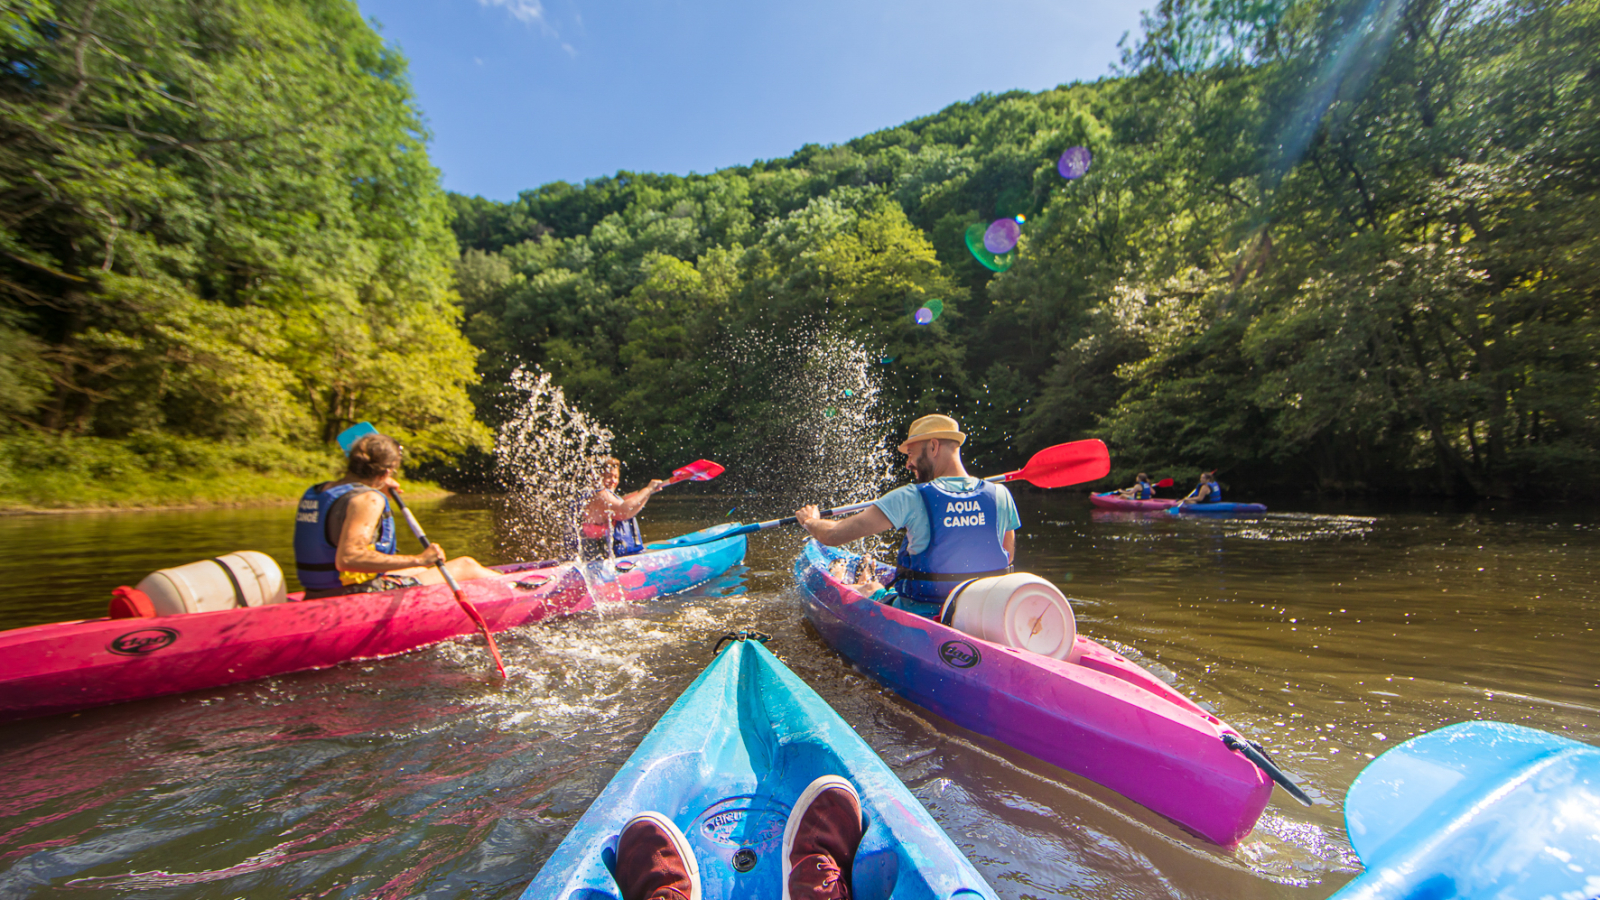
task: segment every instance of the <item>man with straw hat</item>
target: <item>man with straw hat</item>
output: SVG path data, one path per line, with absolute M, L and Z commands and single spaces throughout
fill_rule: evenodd
M 1015 531 L 1021 524 L 1013 498 L 1005 487 L 967 475 L 959 451 L 966 438 L 953 418 L 936 414 L 914 420 L 899 451 L 907 456 L 906 465 L 915 482 L 889 492 L 857 515 L 838 520 L 821 518 L 815 505 L 796 510 L 796 519 L 820 543 L 832 547 L 890 529 L 905 529 L 893 586 L 896 606 L 935 617 L 953 586 L 968 579 L 1009 573 L 1015 550 Z

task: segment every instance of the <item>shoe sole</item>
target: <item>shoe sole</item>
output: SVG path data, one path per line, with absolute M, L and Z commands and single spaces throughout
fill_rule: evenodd
M 820 793 L 831 788 L 841 788 L 847 790 L 856 800 L 859 809 L 860 805 L 860 795 L 849 781 L 837 775 L 825 775 L 817 778 L 804 789 L 792 807 L 790 815 L 786 823 L 781 847 L 780 866 L 782 874 L 780 899 L 788 900 L 791 865 L 789 861 L 799 824 L 805 811 Z
M 691 885 L 690 900 L 703 900 L 703 894 L 697 859 L 688 842 L 687 838 L 674 822 L 662 815 L 652 812 L 644 812 L 629 820 L 617 834 L 624 833 L 633 822 L 643 820 L 652 822 L 666 832 L 674 847 L 684 861 Z

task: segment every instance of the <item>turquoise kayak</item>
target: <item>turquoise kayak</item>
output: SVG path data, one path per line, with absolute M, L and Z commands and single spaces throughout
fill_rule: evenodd
M 1188 514 L 1211 515 L 1250 515 L 1264 513 L 1268 510 L 1264 504 L 1254 503 L 1216 502 L 1212 503 L 1194 503 L 1170 506 L 1166 511 L 1172 515 Z
M 1489 900 L 1493 898 L 1584 900 L 1600 896 L 1600 748 L 1538 730 L 1506 723 L 1473 721 L 1449 726 L 1403 742 L 1368 765 L 1353 783 L 1344 802 L 1349 840 L 1368 869 L 1331 900 Z
M 852 896 L 866 900 L 977 900 L 996 896 L 898 777 L 829 706 L 756 640 L 733 640 L 669 709 L 568 834 L 523 894 L 521 900 L 621 900 L 608 863 L 614 860 L 618 833 L 639 812 L 654 811 L 671 818 L 687 837 L 697 859 L 705 900 L 779 896 L 781 892 L 781 843 L 791 804 L 816 777 L 833 773 L 849 780 L 859 793 L 867 828 L 854 861 Z

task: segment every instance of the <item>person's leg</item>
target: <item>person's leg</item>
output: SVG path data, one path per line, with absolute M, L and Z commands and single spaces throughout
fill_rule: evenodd
M 618 840 L 614 876 L 624 900 L 701 900 L 702 896 L 697 862 L 686 838 L 669 818 L 659 813 L 645 812 L 635 817 L 624 826 Z
M 473 557 L 458 557 L 446 561 L 445 566 L 458 582 L 483 578 L 496 577 L 502 574 L 482 566 Z M 444 579 L 437 567 L 414 567 L 395 571 L 386 574 L 415 578 L 423 585 L 443 583 Z
M 838 776 L 828 775 L 817 778 L 803 791 L 793 807 L 784 832 L 781 861 L 784 866 L 782 900 L 848 900 L 854 856 L 863 837 L 862 814 L 858 795 L 850 782 Z

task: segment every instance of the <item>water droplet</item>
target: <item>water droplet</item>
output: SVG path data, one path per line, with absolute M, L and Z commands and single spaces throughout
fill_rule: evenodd
M 854 390 L 846 388 L 843 392 L 843 396 L 846 398 L 850 398 L 854 396 Z
M 881 365 L 889 365 L 895 362 L 896 357 L 888 356 L 882 356 L 879 361 Z
M 836 416 L 838 412 L 837 407 L 828 407 L 823 410 L 823 414 L 825 418 L 832 418 Z

